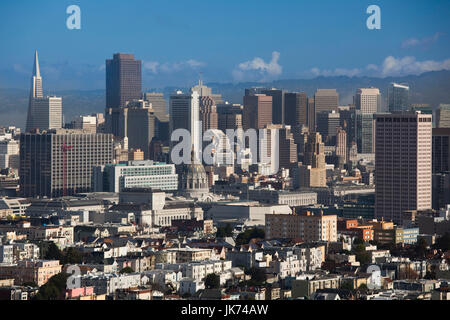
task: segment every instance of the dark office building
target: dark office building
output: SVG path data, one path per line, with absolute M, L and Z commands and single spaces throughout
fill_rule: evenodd
M 308 127 L 310 132 L 315 132 L 316 128 L 316 118 L 315 103 L 314 98 L 309 98 L 307 99 L 308 111 Z
M 438 173 L 446 172 L 450 171 L 450 128 L 434 128 L 432 136 L 432 164 L 433 162 L 432 170 L 433 174 Z
M 285 93 L 285 124 L 293 127 L 301 125 L 308 125 L 308 98 L 306 93 Z
M 113 55 L 113 59 L 106 59 L 106 108 L 117 108 L 126 106 L 126 102 L 141 98 L 142 85 L 141 74 L 141 60 L 134 60 L 134 54 L 126 54 L 118 53 Z
M 335 145 L 336 139 L 337 130 L 340 126 L 340 117 L 339 113 L 335 111 L 331 112 L 325 111 L 317 113 L 317 130 L 324 138 L 326 145 Z
M 72 130 L 58 129 L 40 133 L 28 133 L 20 135 L 20 167 L 19 171 L 21 195 L 25 197 L 59 197 L 81 192 L 91 192 L 92 167 L 113 163 L 113 136 L 109 134 L 101 134 L 87 133 L 82 130 Z
M 273 97 L 261 94 L 257 94 L 255 95 L 250 95 L 244 96 L 243 123 L 244 130 L 253 129 L 263 129 L 267 125 L 271 124 L 272 120 L 272 98 Z

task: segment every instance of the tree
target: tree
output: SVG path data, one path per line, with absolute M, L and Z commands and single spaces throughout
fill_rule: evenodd
M 51 277 L 44 285 L 40 287 L 35 299 L 40 300 L 60 300 L 64 299 L 64 292 L 66 288 L 67 279 L 69 276 L 69 274 L 62 272 Z
M 345 281 L 341 284 L 340 289 L 350 290 L 348 291 L 353 291 L 354 289 L 354 287 L 352 281 Z
M 366 250 L 364 244 L 361 243 L 354 246 L 353 250 L 352 250 L 356 257 L 356 260 L 360 262 L 361 265 L 367 264 L 371 262 L 371 258 L 369 253 Z
M 369 290 L 366 284 L 362 283 L 359 287 L 358 290 L 363 292 L 367 292 Z
M 126 267 L 122 269 L 118 272 L 121 274 L 128 273 L 132 273 L 135 271 L 130 267 Z
M 216 237 L 218 238 L 231 237 L 233 234 L 233 229 L 230 224 L 228 224 L 224 227 L 218 227 L 217 230 Z
M 83 259 L 83 255 L 82 254 L 79 250 L 75 248 L 69 247 L 69 248 L 63 251 L 63 259 L 62 263 L 65 264 L 81 264 Z
M 59 249 L 54 242 L 50 242 L 47 249 L 45 254 L 44 259 L 49 260 L 57 260 L 61 261 L 63 256 L 62 252 Z
M 205 287 L 208 289 L 216 289 L 220 288 L 220 276 L 214 273 L 210 273 L 212 274 L 208 274 L 205 278 Z
M 236 239 L 236 244 L 239 245 L 247 244 L 249 243 L 251 239 L 263 239 L 265 238 L 265 234 L 264 230 L 256 228 L 252 228 L 245 231 L 239 234 Z
M 425 239 L 424 238 L 420 238 L 417 242 L 416 247 L 415 245 L 415 250 L 414 250 L 418 257 L 422 258 L 425 257 L 427 251 L 428 245 Z
M 266 275 L 264 269 L 260 268 L 253 267 L 247 270 L 246 269 L 246 274 L 251 276 L 252 284 L 257 285 L 263 285 L 266 280 Z
M 450 233 L 446 232 L 443 236 L 438 238 L 434 246 L 435 249 L 440 249 L 445 252 L 446 251 L 450 250 Z

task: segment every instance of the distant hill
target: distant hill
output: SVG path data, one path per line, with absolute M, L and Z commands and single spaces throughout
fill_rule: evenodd
M 340 95 L 340 105 L 352 104 L 352 98 L 357 88 L 368 87 L 372 86 L 380 89 L 385 99 L 390 82 L 400 82 L 408 83 L 411 88 L 411 103 L 424 104 L 429 104 L 435 108 L 441 103 L 450 103 L 450 71 L 434 71 L 415 76 L 393 77 L 384 78 L 354 77 L 341 76 L 337 77 L 318 77 L 313 79 L 279 80 L 267 83 L 253 82 L 233 84 L 229 83 L 206 83 L 212 88 L 214 93 L 221 93 L 224 99 L 232 103 L 241 103 L 245 88 L 257 86 L 281 88 L 291 91 L 303 91 L 312 97 L 317 88 L 336 88 Z M 51 93 L 63 97 L 63 110 L 66 122 L 70 121 L 76 115 L 104 112 L 105 102 L 105 90 L 93 90 L 91 91 L 60 91 Z M 25 125 L 28 102 L 29 89 L 8 89 L 0 88 L 0 125 L 15 125 L 23 128 Z M 166 87 L 162 91 L 167 97 L 176 89 L 186 90 L 187 88 Z

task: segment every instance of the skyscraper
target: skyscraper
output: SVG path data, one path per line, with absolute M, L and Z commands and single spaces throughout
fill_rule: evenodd
M 314 99 L 315 107 L 315 111 L 316 115 L 319 113 L 323 111 L 327 111 L 329 112 L 333 111 L 337 111 L 339 104 L 339 95 L 336 90 L 337 89 L 318 89 L 315 94 Z
M 37 51 L 36 50 L 35 55 L 29 102 L 26 126 L 26 131 L 28 132 L 34 129 L 44 130 L 51 129 L 58 129 L 62 127 L 62 98 L 53 96 L 43 97 L 42 77 L 41 77 Z
M 308 123 L 308 127 L 310 132 L 315 132 L 316 130 L 316 115 L 314 98 L 308 98 L 307 101 Z
M 208 130 L 213 129 L 217 129 L 218 127 L 218 117 L 217 108 L 213 99 L 209 96 L 202 96 L 204 97 L 200 97 L 200 121 L 202 121 L 202 129 L 204 133 Z
M 243 124 L 244 130 L 253 129 L 263 129 L 267 125 L 272 124 L 272 97 L 262 94 L 256 94 L 254 95 L 246 95 L 243 102 L 244 106 L 243 115 Z
M 304 163 L 299 168 L 299 186 L 308 188 L 313 187 L 326 187 L 326 177 L 325 148 L 320 133 L 309 133 L 307 142 L 305 146 L 304 159 Z
M 409 102 L 409 93 L 410 89 L 408 85 L 404 84 L 391 83 L 390 87 L 388 89 L 388 108 L 389 112 L 400 111 L 407 111 L 410 105 Z
M 169 134 L 169 115 L 166 110 L 166 101 L 164 97 L 163 93 L 155 93 L 144 93 L 143 98 L 147 102 L 151 103 L 155 118 L 155 130 L 154 137 L 166 143 L 170 139 Z
M 362 89 L 357 89 L 355 97 L 355 104 L 356 110 L 360 110 L 364 114 L 373 114 L 381 111 L 381 95 L 379 89 L 375 88 L 360 88 Z
M 341 128 L 337 128 L 336 154 L 340 159 L 339 158 L 339 163 L 345 164 L 347 161 L 347 134 L 345 130 Z
M 334 145 L 337 131 L 337 129 L 340 125 L 340 116 L 339 112 L 332 110 L 334 111 L 324 111 L 317 113 L 316 122 L 317 131 L 324 137 L 324 140 L 327 145 Z
M 66 194 L 71 195 L 75 193 L 91 191 L 91 179 L 93 166 L 109 164 L 113 162 L 113 138 L 111 134 L 94 134 L 79 130 L 71 130 L 59 129 L 41 133 L 28 133 L 20 135 L 20 189 L 23 196 L 28 197 L 59 197 Z
M 437 110 L 436 111 L 436 127 L 439 128 L 450 128 L 450 104 L 440 104 Z
M 133 54 L 117 53 L 113 55 L 113 59 L 106 59 L 106 108 L 114 108 L 125 107 L 127 102 L 141 98 L 142 85 L 141 72 L 141 60 L 135 60 Z
M 177 91 L 176 93 L 171 95 L 169 103 L 170 123 L 170 135 L 177 129 L 185 129 L 189 131 L 191 136 L 191 145 L 194 147 L 196 159 L 202 159 L 199 155 L 200 147 L 202 145 L 201 136 L 201 130 L 199 118 L 199 94 L 196 90 L 185 94 L 181 91 Z
M 285 122 L 285 97 L 286 91 L 272 88 L 273 89 L 265 89 L 261 91 L 261 93 L 272 97 L 272 123 L 275 124 L 284 124 Z
M 297 93 L 285 93 L 285 124 L 291 126 L 308 125 L 308 98 L 305 92 L 300 93 L 296 92 Z
M 155 115 L 152 106 L 148 101 L 142 100 L 134 100 L 127 103 L 127 108 L 121 108 L 125 114 L 126 122 L 126 136 L 128 139 L 128 147 L 131 149 L 139 149 L 143 151 L 145 159 L 149 159 L 150 153 L 150 144 L 155 135 L 156 128 L 155 127 Z
M 368 154 L 376 152 L 375 151 L 375 114 L 369 113 L 364 113 L 360 110 L 356 110 L 356 140 L 358 149 L 358 153 Z
M 433 168 L 432 170 L 433 174 L 448 172 L 450 171 L 450 128 L 434 128 L 432 131 L 432 152 Z
M 408 210 L 426 210 L 431 208 L 432 170 L 432 116 L 413 112 L 400 112 L 392 114 L 376 114 L 376 142 L 375 146 L 376 152 L 375 170 L 376 188 L 375 217 L 387 220 L 392 220 L 396 223 L 401 223 L 403 213 Z

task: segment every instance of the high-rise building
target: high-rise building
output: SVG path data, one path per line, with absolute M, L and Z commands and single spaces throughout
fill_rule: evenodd
M 404 84 L 391 83 L 390 87 L 388 89 L 388 108 L 389 112 L 400 111 L 405 111 L 409 110 L 410 105 L 409 100 L 409 93 L 410 89 L 408 85 Z
M 75 193 L 92 191 L 91 186 L 92 167 L 112 163 L 113 159 L 113 136 L 109 134 L 94 134 L 79 130 L 69 130 L 59 129 L 46 132 L 20 134 L 20 189 L 23 196 L 28 197 L 59 197 L 65 195 L 71 195 Z
M 273 89 L 262 89 L 261 93 L 272 97 L 272 121 L 270 121 L 274 124 L 285 124 L 285 97 L 286 91 L 272 88 Z
M 43 130 L 54 129 L 58 129 L 62 128 L 62 98 L 53 96 L 43 97 L 42 78 L 40 74 L 40 70 L 37 51 L 36 50 L 35 55 L 29 102 L 26 126 L 26 131 L 28 132 L 34 129 Z
M 169 115 L 166 110 L 166 101 L 164 97 L 163 93 L 155 93 L 143 93 L 143 99 L 148 102 L 151 103 L 155 118 L 155 138 L 159 139 L 162 141 L 169 141 L 170 137 L 169 136 Z
M 360 88 L 362 89 L 357 89 L 355 97 L 355 104 L 356 110 L 360 110 L 362 114 L 373 114 L 381 111 L 381 95 L 379 89 L 375 88 Z
M 194 148 L 197 160 L 201 158 L 199 154 L 202 143 L 201 136 L 201 130 L 199 118 L 199 95 L 197 91 L 193 91 L 189 93 L 183 94 L 182 91 L 177 91 L 176 93 L 170 96 L 169 106 L 170 114 L 170 133 L 178 129 L 185 129 L 189 131 L 191 136 L 191 144 Z
M 227 129 L 233 129 L 231 130 L 241 129 L 243 128 L 242 111 L 242 106 L 238 105 L 237 106 L 241 107 L 239 108 L 234 108 L 231 106 L 227 108 L 223 108 L 217 109 L 218 113 L 218 129 L 222 130 L 225 134 Z
M 274 130 L 278 131 L 277 135 L 272 135 L 275 139 L 278 135 L 278 154 L 274 154 L 273 156 L 278 158 L 278 164 L 279 168 L 289 169 L 297 165 L 297 146 L 295 143 L 293 134 L 290 126 L 280 125 L 273 125 L 275 124 L 266 126 L 267 131 Z M 275 143 L 275 141 L 271 141 L 271 143 Z
M 336 147 L 336 154 L 339 158 L 339 162 L 343 164 L 347 163 L 347 134 L 345 130 L 339 127 L 337 130 Z
M 304 156 L 304 160 L 303 164 L 299 168 L 299 186 L 308 188 L 313 187 L 326 187 L 326 174 L 325 151 L 325 147 L 321 137 L 320 133 L 315 132 L 309 134 L 307 142 L 305 146 Z
M 326 111 L 330 112 L 335 111 L 337 112 L 339 104 L 339 95 L 336 90 L 337 89 L 318 89 L 315 94 L 314 99 L 315 107 L 315 111 L 316 115 L 322 111 Z
M 450 104 L 440 104 L 436 111 L 436 127 L 439 128 L 450 128 Z
M 244 130 L 253 129 L 263 129 L 267 125 L 272 124 L 272 96 L 268 96 L 263 94 L 257 94 L 253 95 L 246 95 L 243 102 L 244 106 L 243 113 L 243 124 Z
M 315 132 L 316 130 L 316 115 L 314 98 L 308 98 L 307 101 L 308 119 L 308 123 L 309 131 L 311 132 Z
M 305 92 L 299 93 L 285 93 L 285 124 L 292 126 L 308 125 L 308 98 Z
M 339 107 L 340 121 L 340 125 L 345 131 L 346 129 L 348 145 L 349 144 L 354 141 L 356 142 L 356 111 L 354 107 L 352 106 L 341 106 L 343 107 Z
M 376 114 L 375 173 L 376 189 L 375 218 L 382 218 L 402 224 L 402 216 L 406 210 L 426 210 L 431 209 L 432 173 L 432 116 L 411 112 L 400 112 L 392 114 Z
M 126 107 L 120 109 L 125 113 L 126 123 L 126 135 L 128 139 L 128 147 L 131 149 L 141 149 L 144 153 L 145 159 L 149 159 L 149 150 L 151 142 L 155 135 L 155 118 L 153 109 L 151 104 L 144 100 L 135 100 L 128 102 Z
M 141 60 L 135 60 L 133 54 L 117 53 L 113 55 L 113 59 L 106 59 L 106 108 L 116 108 L 125 107 L 128 101 L 136 100 L 141 98 L 142 83 L 141 72 Z
M 218 117 L 217 108 L 213 99 L 209 96 L 204 96 L 200 97 L 200 121 L 202 121 L 202 129 L 204 133 L 208 130 L 213 129 L 217 129 L 218 127 Z
M 91 133 L 97 133 L 97 117 L 95 116 L 78 116 L 72 121 L 71 125 L 71 129 L 83 129 L 90 132 Z
M 448 172 L 450 171 L 450 128 L 434 128 L 432 131 L 432 163 L 433 161 L 432 170 L 433 174 Z
M 325 141 L 327 145 L 334 145 L 337 131 L 337 129 L 340 125 L 340 116 L 339 112 L 332 110 L 334 111 L 322 111 L 317 114 L 316 121 L 317 131 L 323 136 Z
M 375 151 L 375 114 L 368 113 L 364 113 L 360 110 L 356 110 L 356 140 L 358 149 L 358 153 L 368 154 L 376 152 Z

